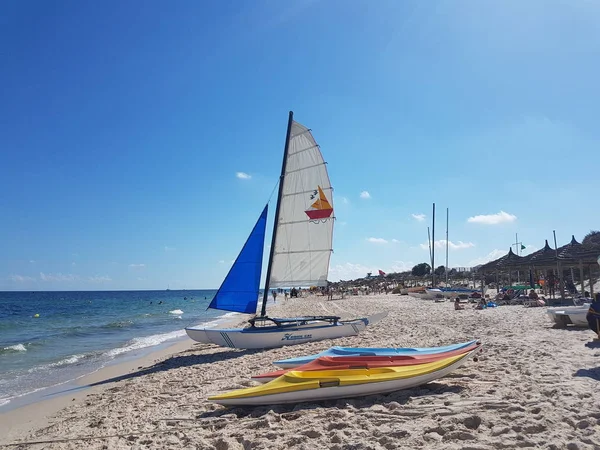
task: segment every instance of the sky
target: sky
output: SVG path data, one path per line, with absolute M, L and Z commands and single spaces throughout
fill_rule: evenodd
M 369 271 L 401 271 L 428 260 L 427 227 L 432 225 L 432 202 L 436 202 L 436 265 L 444 265 L 446 214 L 449 207 L 449 267 L 474 266 L 506 253 L 517 235 L 529 254 L 557 235 L 558 246 L 598 228 L 600 213 L 597 203 L 600 131 L 597 125 L 600 109 L 600 4 L 594 1 L 564 0 L 499 1 L 295 0 L 234 0 L 118 2 L 4 1 L 0 27 L 0 290 L 217 289 L 271 194 L 278 179 L 289 109 L 299 122 L 311 128 L 327 162 L 334 193 L 335 228 L 329 280 L 363 277 Z

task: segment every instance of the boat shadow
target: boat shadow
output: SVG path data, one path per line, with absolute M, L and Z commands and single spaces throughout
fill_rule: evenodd
M 548 327 L 549 329 L 564 330 L 573 332 L 576 331 L 590 331 L 589 328 L 581 326 L 565 326 L 557 325 L 556 324 Z
M 465 389 L 461 386 L 444 384 L 432 382 L 422 386 L 398 391 L 386 394 L 379 394 L 362 397 L 289 404 L 277 405 L 234 407 L 225 407 L 211 411 L 206 411 L 197 415 L 196 419 L 218 418 L 224 415 L 229 415 L 233 414 L 240 418 L 250 417 L 259 418 L 271 412 L 290 418 L 296 414 L 305 411 L 328 408 L 344 409 L 348 408 L 359 409 L 368 409 L 375 405 L 387 405 L 388 409 L 393 410 L 408 403 L 411 399 L 452 393 L 459 394 Z
M 597 381 L 600 381 L 600 366 L 595 368 L 587 369 L 579 369 L 575 372 L 574 376 L 577 377 L 585 377 L 590 378 Z

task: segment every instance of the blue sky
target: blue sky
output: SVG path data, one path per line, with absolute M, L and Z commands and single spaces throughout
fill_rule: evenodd
M 288 111 L 293 109 L 297 120 L 312 129 L 327 161 L 334 191 L 336 223 L 330 280 L 360 277 L 369 270 L 400 271 L 429 259 L 426 244 L 432 201 L 438 207 L 437 239 L 445 239 L 445 208 L 450 207 L 450 266 L 471 266 L 507 251 L 517 233 L 529 251 L 541 247 L 555 229 L 560 246 L 574 234 L 579 239 L 600 222 L 597 204 L 599 153 L 600 5 L 590 1 L 425 2 L 419 1 L 181 1 L 175 2 L 5 2 L 0 20 L 0 191 L 0 289 L 142 289 L 217 288 L 265 204 L 278 178 Z M 443 265 L 443 249 L 436 262 Z

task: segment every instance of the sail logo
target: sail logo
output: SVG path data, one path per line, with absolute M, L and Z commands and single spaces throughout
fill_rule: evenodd
M 325 220 L 330 218 L 333 212 L 333 209 L 325 194 L 320 186 L 317 186 L 317 190 L 312 191 L 310 196 L 310 200 L 315 200 L 311 205 L 309 209 L 305 211 L 308 217 L 313 221 Z
M 286 333 L 281 340 L 283 341 L 286 340 L 295 340 L 310 339 L 312 338 L 312 334 L 300 335 L 294 335 L 290 333 Z

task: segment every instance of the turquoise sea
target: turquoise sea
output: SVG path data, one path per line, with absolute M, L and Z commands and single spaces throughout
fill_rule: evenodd
M 105 365 L 138 355 L 179 339 L 188 339 L 183 327 L 214 321 L 224 315 L 223 311 L 205 310 L 217 290 L 187 290 L 183 291 L 23 292 L 0 292 L 0 411 L 10 409 L 20 403 L 19 399 L 31 393 L 62 385 L 97 370 Z

